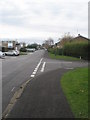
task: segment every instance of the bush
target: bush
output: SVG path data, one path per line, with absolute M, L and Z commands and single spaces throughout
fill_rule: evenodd
M 63 49 L 55 48 L 49 48 L 48 51 L 49 52 L 56 55 L 63 55 Z
M 26 48 L 24 47 L 20 49 L 20 52 L 27 52 Z

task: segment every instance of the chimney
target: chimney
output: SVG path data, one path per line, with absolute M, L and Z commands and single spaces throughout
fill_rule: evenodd
M 80 36 L 80 34 L 77 35 Z

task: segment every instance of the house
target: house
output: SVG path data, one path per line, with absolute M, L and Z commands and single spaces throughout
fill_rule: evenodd
M 2 41 L 2 47 L 5 47 L 9 49 L 15 49 L 16 41 Z
M 87 44 L 90 39 L 83 36 L 79 34 L 77 34 L 79 35 L 71 40 L 74 42 L 87 42 Z
M 2 43 L 2 51 L 6 51 L 10 50 L 15 49 L 16 45 L 16 41 L 13 41 L 10 40 L 6 41 L 1 41 Z
M 90 39 L 87 38 L 79 34 L 78 35 L 78 36 L 74 38 L 70 39 L 72 38 L 68 38 L 61 40 L 57 43 L 54 45 L 58 48 L 63 48 L 63 47 L 67 42 L 71 43 L 69 42 L 79 42 L 77 43 L 83 42 L 87 42 L 87 44 Z
M 4 41 L 5 40 L 1 41 L 0 47 L 2 50 L 2 51 L 15 50 L 17 49 L 18 51 L 20 48 L 20 44 L 16 41 L 13 40 L 13 41 L 10 40 Z

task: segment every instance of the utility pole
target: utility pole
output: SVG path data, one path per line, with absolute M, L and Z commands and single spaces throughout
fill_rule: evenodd
M 88 3 L 88 38 L 90 38 L 90 0 Z

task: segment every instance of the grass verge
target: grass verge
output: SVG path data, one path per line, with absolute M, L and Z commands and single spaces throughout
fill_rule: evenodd
M 27 55 L 27 52 L 20 52 L 20 55 Z
M 53 59 L 57 59 L 61 60 L 59 59 L 63 60 L 67 60 L 76 61 L 80 61 L 80 59 L 78 58 L 68 56 L 58 55 L 53 54 L 49 52 L 49 57 Z
M 64 75 L 61 80 L 61 84 L 64 92 L 69 103 L 71 107 L 72 111 L 74 114 L 76 118 L 88 118 L 88 68 L 77 68 L 77 69 L 70 71 L 64 74 Z

